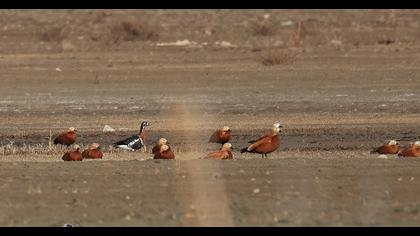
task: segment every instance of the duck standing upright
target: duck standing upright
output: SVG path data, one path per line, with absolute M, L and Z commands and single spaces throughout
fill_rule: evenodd
M 125 139 L 114 143 L 114 147 L 132 151 L 135 151 L 141 149 L 142 147 L 145 152 L 146 150 L 146 133 L 145 129 L 149 126 L 149 122 L 143 121 L 140 126 L 140 129 L 139 134 L 137 134 Z
M 270 133 L 264 135 L 256 140 L 251 141 L 248 143 L 252 143 L 247 147 L 244 148 L 239 152 L 244 153 L 244 152 L 257 153 L 262 154 L 262 158 L 267 157 L 267 153 L 268 154 L 276 150 L 280 145 L 279 133 L 283 130 L 280 129 L 284 127 L 278 122 L 273 125 L 273 126 L 270 132 Z

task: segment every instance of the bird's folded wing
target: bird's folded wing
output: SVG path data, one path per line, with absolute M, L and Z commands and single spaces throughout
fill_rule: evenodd
M 209 142 L 217 142 L 218 140 L 218 131 L 214 132 L 211 136 L 209 140 Z
M 136 140 L 137 138 L 138 140 L 138 135 L 134 135 L 130 137 L 123 140 L 121 140 L 117 142 L 113 143 L 116 145 L 127 145 L 132 142 Z
M 250 141 L 247 143 L 255 143 L 269 136 L 271 134 L 268 133 L 255 140 Z
M 266 137 L 262 137 L 259 139 L 254 143 L 250 145 L 247 149 L 249 151 L 255 150 L 257 147 L 264 143 L 272 141 L 270 139 L 270 137 L 264 136 Z

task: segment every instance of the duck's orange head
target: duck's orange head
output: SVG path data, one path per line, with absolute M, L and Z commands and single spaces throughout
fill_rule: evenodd
M 224 143 L 222 147 L 222 151 L 223 150 L 229 151 L 232 150 L 232 146 L 231 143 Z
M 77 129 L 73 127 L 69 127 L 71 128 L 68 128 L 68 132 L 77 132 Z
M 100 144 L 98 143 L 94 143 L 92 144 L 90 149 L 94 150 L 94 149 L 98 150 L 102 149 L 100 148 Z
M 160 138 L 158 142 L 158 143 L 160 146 L 164 145 L 168 143 L 167 139 L 163 138 Z
M 224 132 L 230 132 L 231 130 L 229 126 L 223 126 L 221 130 Z
M 395 140 L 389 140 L 388 145 L 392 146 L 395 145 L 400 144 Z
M 80 150 L 80 146 L 77 144 L 73 144 L 72 146 L 72 150 L 75 151 L 79 151 Z
M 160 147 L 160 152 L 164 152 L 168 150 L 169 150 L 169 146 L 165 144 Z
M 283 125 L 282 125 L 278 122 L 277 122 L 274 124 L 273 125 L 272 129 L 273 133 L 277 134 L 282 131 Z

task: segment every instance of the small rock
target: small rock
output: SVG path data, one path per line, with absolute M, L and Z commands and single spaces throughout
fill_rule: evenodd
M 293 26 L 294 24 L 294 22 L 289 20 L 290 21 L 285 21 L 281 23 L 281 26 Z
M 216 41 L 215 44 L 216 46 L 225 47 L 235 47 L 237 46 L 227 41 L 220 41 L 222 42 Z
M 57 71 L 60 72 L 63 71 L 58 67 L 54 69 Z
M 257 188 L 253 190 L 253 193 L 259 193 L 260 192 L 259 188 Z
M 333 44 L 335 46 L 341 46 L 343 44 L 342 41 L 334 39 L 335 40 L 331 40 L 331 44 Z
M 388 158 L 388 156 L 384 154 L 379 155 L 377 158 L 386 158 L 384 159 Z
M 105 125 L 103 129 L 104 134 L 105 133 L 110 132 L 115 132 L 115 129 L 108 125 Z
M 205 29 L 205 34 L 208 35 L 212 35 L 212 31 L 209 29 Z
M 76 49 L 76 48 L 71 42 L 67 41 L 63 41 L 61 47 L 62 45 L 62 50 L 65 51 L 75 51 Z

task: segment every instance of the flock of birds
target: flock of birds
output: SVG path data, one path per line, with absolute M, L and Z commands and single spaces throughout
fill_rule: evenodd
M 372 153 L 376 153 L 388 155 L 386 154 L 397 154 L 398 156 L 409 157 L 420 157 L 420 141 L 415 141 L 414 143 L 410 143 L 410 145 L 406 147 L 401 147 L 399 142 L 395 140 L 388 140 L 390 141 L 386 143 L 375 149 L 370 152 Z
M 80 153 L 80 145 L 75 144 L 77 137 L 77 129 L 71 127 L 65 132 L 59 134 L 54 140 L 54 144 L 59 144 L 68 146 L 72 145 L 72 149 L 64 154 L 62 158 L 65 161 L 81 161 L 84 159 L 101 159 L 103 156 L 100 145 L 96 143 L 91 144 L 89 148 Z M 272 127 L 270 131 L 255 140 L 249 141 L 247 146 L 241 149 L 240 153 L 248 152 L 261 154 L 263 159 L 268 154 L 278 149 L 281 144 L 279 134 L 284 126 L 277 122 Z M 202 158 L 209 159 L 218 159 L 222 160 L 229 159 L 233 159 L 232 146 L 229 142 L 231 138 L 231 130 L 227 125 L 216 131 L 210 137 L 209 142 L 223 145 L 219 150 L 212 151 Z M 400 147 L 396 140 L 390 140 L 390 141 L 371 151 L 371 153 L 388 154 L 398 154 L 398 156 L 413 157 L 420 157 L 420 141 L 415 142 L 406 147 Z M 139 133 L 125 139 L 112 143 L 115 148 L 133 151 L 142 149 L 146 152 L 146 128 L 150 124 L 146 121 L 141 123 Z M 169 145 L 167 139 L 161 137 L 152 149 L 153 159 L 175 159 L 175 156 Z
M 71 150 L 65 153 L 62 158 L 65 161 L 81 161 L 84 159 L 101 159 L 103 156 L 100 145 L 96 143 L 91 144 L 89 148 L 80 153 L 80 145 L 75 144 L 77 137 L 77 128 L 70 127 L 67 131 L 59 134 L 54 140 L 54 144 L 59 144 L 69 146 L 71 145 Z M 270 153 L 278 149 L 280 142 L 279 134 L 284 127 L 278 122 L 273 125 L 271 130 L 256 140 L 249 141 L 249 145 L 241 150 L 241 153 L 247 152 L 260 154 L 265 158 Z M 231 138 L 231 129 L 227 126 L 225 126 L 217 130 L 210 137 L 209 142 L 214 143 L 218 143 L 222 145 L 220 149 L 211 152 L 204 156 L 205 159 L 219 159 L 223 160 L 228 159 L 233 159 L 232 146 L 229 142 Z M 125 139 L 113 143 L 113 147 L 125 150 L 135 151 L 142 149 L 146 152 L 146 128 L 150 124 L 146 121 L 141 123 L 139 133 Z M 175 155 L 171 149 L 166 138 L 161 137 L 152 149 L 153 159 L 175 159 Z

